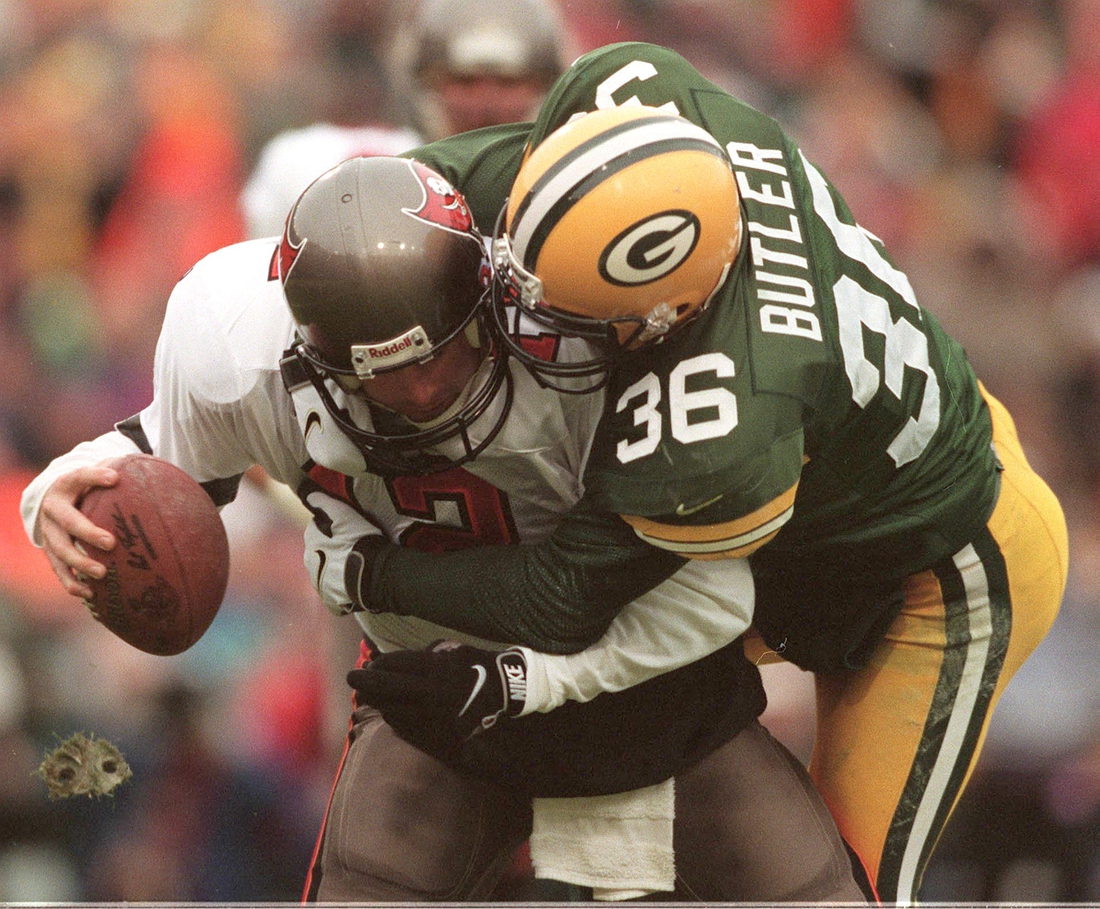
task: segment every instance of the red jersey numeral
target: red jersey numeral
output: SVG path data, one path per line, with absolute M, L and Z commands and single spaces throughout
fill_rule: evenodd
M 415 523 L 404 531 L 400 539 L 401 545 L 428 552 L 441 552 L 469 548 L 480 545 L 513 543 L 518 541 L 518 535 L 506 495 L 487 481 L 472 474 L 459 466 L 446 471 L 422 476 L 400 476 L 386 481 L 390 496 L 398 513 L 415 519 Z
M 551 334 L 541 334 L 537 335 L 525 335 L 520 337 L 520 345 L 530 355 L 547 362 L 552 362 L 556 360 L 558 347 L 561 339 L 559 335 Z

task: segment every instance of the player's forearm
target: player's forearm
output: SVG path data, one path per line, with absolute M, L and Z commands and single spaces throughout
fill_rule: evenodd
M 752 618 L 754 591 L 751 570 L 746 560 L 723 560 L 712 562 L 689 562 L 669 579 L 631 603 L 618 614 L 599 641 L 579 653 L 567 655 L 545 654 L 522 647 L 527 663 L 527 699 L 523 714 L 549 711 L 570 700 L 585 702 L 606 691 L 620 691 L 705 657 L 738 638 L 747 630 Z
M 566 530 L 539 544 L 485 547 L 443 554 L 428 554 L 388 546 L 374 563 L 368 599 L 372 609 L 415 616 L 491 640 L 508 641 L 551 653 L 576 653 L 598 640 L 622 607 L 665 580 L 685 563 L 682 558 L 647 547 L 627 529 L 589 541 Z

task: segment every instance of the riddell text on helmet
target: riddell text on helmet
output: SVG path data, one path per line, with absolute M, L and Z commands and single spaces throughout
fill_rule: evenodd
M 386 359 L 407 349 L 412 346 L 412 340 L 409 338 L 405 338 L 398 342 L 378 347 L 368 347 L 367 349 L 369 354 L 372 359 Z
M 356 344 L 351 346 L 352 359 L 357 368 L 371 370 L 384 366 L 395 366 L 415 358 L 422 351 L 426 352 L 431 350 L 431 344 L 427 334 L 421 326 L 417 325 L 402 335 L 379 344 Z

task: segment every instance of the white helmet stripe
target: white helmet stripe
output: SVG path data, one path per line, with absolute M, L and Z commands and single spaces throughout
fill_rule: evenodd
M 529 269 L 535 265 L 526 261 L 527 248 L 536 232 L 545 232 L 549 225 L 543 225 L 544 218 L 579 184 L 593 177 L 599 170 L 622 156 L 639 149 L 676 140 L 687 140 L 695 144 L 700 142 L 713 146 L 719 154 L 725 155 L 722 145 L 703 129 L 681 118 L 671 116 L 666 119 L 646 119 L 629 122 L 617 133 L 600 135 L 582 144 L 539 178 L 525 198 L 519 201 L 517 216 L 510 227 L 511 243 L 515 257 Z

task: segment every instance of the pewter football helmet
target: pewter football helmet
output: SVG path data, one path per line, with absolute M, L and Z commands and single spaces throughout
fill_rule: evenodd
M 494 424 L 473 443 L 468 429 L 487 409 L 503 386 L 510 402 L 510 377 L 504 358 L 496 355 L 486 325 L 489 273 L 484 241 L 477 231 L 464 199 L 441 175 L 413 160 L 376 156 L 349 159 L 321 176 L 303 192 L 290 212 L 277 256 L 277 273 L 301 339 L 294 349 L 294 370 L 313 384 L 332 419 L 362 452 L 370 468 L 387 473 L 425 473 L 470 460 L 489 442 L 503 423 L 508 407 L 500 408 Z M 371 428 L 358 425 L 336 398 L 353 393 L 375 376 L 431 359 L 443 346 L 463 336 L 491 362 L 478 374 L 481 380 L 457 410 L 428 428 L 414 426 L 395 414 L 373 407 Z M 456 436 L 464 441 L 462 457 L 441 463 L 424 450 Z

